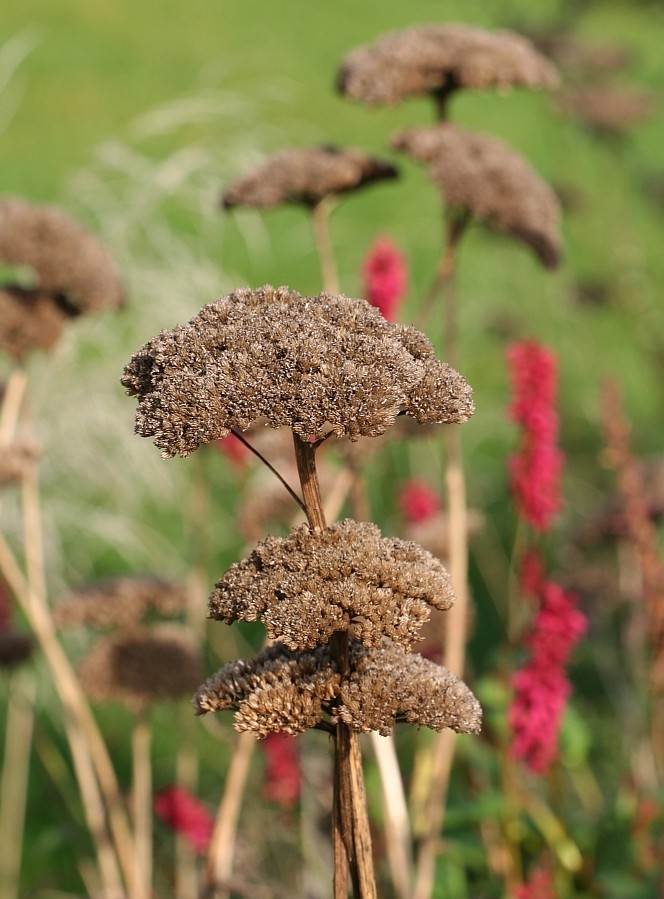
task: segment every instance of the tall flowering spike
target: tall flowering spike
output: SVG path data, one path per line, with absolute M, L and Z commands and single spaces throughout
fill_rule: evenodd
M 407 289 L 408 274 L 404 255 L 388 237 L 380 237 L 375 240 L 365 258 L 362 269 L 364 294 L 370 304 L 376 308 L 390 321 L 394 321 Z
M 493 87 L 503 89 L 518 85 L 534 88 L 555 88 L 560 79 L 553 64 L 542 55 L 527 38 L 508 31 L 491 32 L 463 24 L 450 23 L 418 26 L 385 35 L 372 45 L 358 48 L 345 56 L 336 81 L 340 93 L 373 105 L 398 103 L 409 97 L 427 94 L 435 96 L 460 88 L 484 89 Z
M 538 531 L 546 531 L 561 505 L 560 476 L 563 459 L 557 446 L 558 418 L 556 411 L 557 389 L 557 369 L 556 358 L 552 351 L 532 340 L 528 340 L 510 346 L 508 355 L 512 384 L 512 399 L 509 416 L 521 427 L 520 447 L 510 460 L 510 472 L 511 486 L 520 516 Z
M 475 218 L 511 235 L 531 247 L 545 267 L 552 268 L 559 264 L 561 253 L 560 220 L 560 205 L 555 193 L 521 155 L 493 136 L 468 131 L 446 123 L 432 127 L 411 129 L 398 133 L 391 141 L 392 147 L 405 152 L 426 165 L 430 177 L 443 193 L 446 204 L 467 212 Z
M 138 629 L 99 639 L 92 647 L 80 666 L 79 674 L 83 687 L 93 700 L 104 702 L 117 700 L 131 707 L 141 707 L 158 700 L 174 700 L 189 696 L 200 682 L 202 675 L 202 661 L 199 647 L 193 637 L 184 627 L 174 624 L 162 624 L 148 629 Z
M 449 727 L 458 732 L 476 732 L 480 729 L 481 711 L 476 699 L 465 684 L 445 669 L 386 641 L 382 646 L 369 649 L 354 641 L 351 645 L 348 674 L 340 677 L 328 645 L 312 651 L 293 652 L 280 642 L 264 650 L 250 662 L 240 661 L 227 664 L 200 687 L 194 699 L 194 706 L 198 714 L 221 710 L 234 710 L 236 730 L 253 732 L 262 737 L 272 732 L 296 734 L 325 720 L 332 722 L 342 721 L 356 731 L 388 734 L 396 722 L 405 721 L 439 730 Z
M 224 436 L 233 428 L 243 431 L 259 420 L 275 428 L 286 426 L 304 440 L 332 433 L 352 439 L 383 434 L 401 412 L 412 415 L 419 424 L 466 421 L 473 412 L 472 391 L 463 378 L 447 364 L 436 359 L 430 341 L 413 327 L 390 323 L 365 301 L 326 294 L 309 298 L 283 287 L 277 289 L 267 286 L 257 290 L 241 289 L 206 306 L 187 324 L 160 333 L 132 357 L 121 380 L 129 395 L 137 396 L 136 433 L 153 439 L 165 457 L 186 456 L 203 444 Z
M 276 733 L 266 735 L 261 745 L 265 759 L 265 779 L 263 789 L 263 794 L 266 799 L 286 808 L 290 808 L 296 805 L 300 798 L 302 782 L 300 766 L 299 743 L 290 736 Z
M 538 868 L 531 872 L 526 882 L 517 889 L 514 899 L 556 899 L 557 895 L 553 878 L 553 874 L 549 868 Z
M 82 626 L 106 629 L 126 629 L 141 624 L 147 617 L 156 614 L 164 618 L 173 618 L 185 611 L 188 601 L 187 592 L 183 585 L 150 576 L 135 576 L 112 578 L 94 582 L 83 586 L 60 599 L 55 610 L 55 622 L 62 628 Z
M 400 509 L 405 519 L 409 523 L 425 522 L 435 516 L 442 509 L 442 503 L 439 495 L 430 485 L 423 481 L 414 480 L 404 484 L 399 494 L 398 501 Z
M 317 533 L 304 524 L 286 538 L 269 537 L 259 543 L 247 559 L 233 565 L 218 583 L 209 603 L 209 617 L 229 623 L 238 620 L 263 620 L 270 638 L 280 638 L 290 649 L 310 649 L 327 642 L 336 631 L 352 629 L 355 638 L 368 646 L 379 646 L 384 635 L 408 649 L 418 637 L 421 626 L 428 619 L 430 608 L 449 610 L 454 599 L 449 576 L 438 560 L 416 544 L 393 538 L 383 538 L 375 524 L 346 520 Z
M 542 579 L 537 588 L 540 606 L 526 640 L 530 655 L 524 666 L 514 674 L 513 684 L 514 693 L 508 716 L 513 736 L 513 753 L 535 773 L 544 774 L 556 759 L 560 724 L 570 690 L 565 668 L 574 646 L 585 632 L 587 624 L 585 616 L 577 609 L 576 598 L 554 583 Z M 533 588 L 534 580 L 528 587 Z
M 66 320 L 81 313 L 108 307 L 117 308 L 124 304 L 124 289 L 117 269 L 110 255 L 99 241 L 57 208 L 31 204 L 16 198 L 0 200 L 0 265 L 25 273 L 15 281 L 5 276 L 0 284 L 0 348 L 19 359 L 33 347 L 49 349 L 56 343 Z
M 214 827 L 214 818 L 203 802 L 186 789 L 180 786 L 174 785 L 161 790 L 154 796 L 154 809 L 157 816 L 176 833 L 183 836 L 198 855 L 205 856 L 211 839 Z
M 259 208 L 270 208 L 286 203 L 300 203 L 306 205 L 315 205 L 326 197 L 338 195 L 377 181 L 395 178 L 399 172 L 393 165 L 369 155 L 358 149 L 324 146 L 311 148 L 294 148 L 283 151 L 269 158 L 261 165 L 229 186 L 222 197 L 222 205 L 227 209 L 239 206 Z

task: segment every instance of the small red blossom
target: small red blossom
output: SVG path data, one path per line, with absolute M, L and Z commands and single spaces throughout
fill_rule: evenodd
M 301 789 L 301 775 L 299 759 L 299 746 L 297 738 L 286 734 L 270 733 L 259 743 L 265 755 L 265 778 L 263 794 L 266 799 L 284 807 L 290 808 L 296 805 L 300 797 Z
M 560 490 L 560 475 L 563 459 L 557 446 L 558 418 L 555 409 L 557 389 L 557 372 L 556 359 L 553 353 L 533 340 L 527 340 L 512 345 L 508 352 L 513 394 L 509 412 L 511 419 L 521 426 L 520 446 L 509 462 L 510 484 L 520 515 L 537 531 L 546 531 L 561 505 Z
M 195 852 L 200 855 L 205 855 L 211 838 L 214 826 L 214 818 L 205 805 L 196 797 L 183 787 L 174 785 L 163 789 L 157 793 L 154 799 L 154 809 L 157 816 L 169 827 L 175 832 L 185 837 Z
M 251 453 L 247 446 L 237 437 L 232 432 L 225 437 L 218 439 L 215 444 L 219 451 L 229 459 L 236 466 L 241 467 L 245 465 Z
M 553 876 L 551 870 L 546 868 L 540 868 L 532 872 L 528 879 L 516 892 L 514 899 L 556 899 L 556 894 L 554 890 Z
M 512 751 L 515 757 L 523 760 L 533 773 L 544 774 L 556 759 L 560 725 L 571 688 L 564 669 L 574 646 L 586 630 L 586 617 L 577 609 L 575 597 L 551 581 L 542 581 L 538 589 L 540 606 L 525 642 L 531 653 L 525 665 L 513 675 L 512 684 L 514 693 L 508 716 L 513 738 Z
M 387 320 L 394 321 L 407 289 L 408 278 L 405 257 L 396 245 L 387 237 L 378 237 L 371 246 L 363 262 L 363 282 L 364 294 L 369 303 L 380 311 Z
M 405 484 L 401 490 L 398 499 L 399 508 L 405 520 L 409 523 L 415 523 L 427 521 L 437 514 L 442 509 L 442 503 L 436 491 L 425 482 L 413 480 Z

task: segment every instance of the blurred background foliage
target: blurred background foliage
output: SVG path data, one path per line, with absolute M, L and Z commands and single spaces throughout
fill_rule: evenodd
M 153 446 L 132 436 L 134 403 L 124 397 L 118 378 L 131 353 L 161 328 L 188 320 L 204 303 L 240 285 L 286 284 L 305 294 L 321 290 L 309 223 L 299 208 L 222 214 L 218 196 L 228 182 L 266 154 L 296 144 L 335 143 L 359 146 L 396 162 L 403 177 L 341 201 L 331 221 L 343 292 L 359 295 L 361 261 L 375 234 L 387 233 L 408 255 L 411 287 L 400 320 L 414 321 L 438 257 L 441 240 L 440 200 L 421 169 L 387 149 L 388 136 L 401 127 L 433 121 L 426 101 L 370 110 L 337 96 L 333 88 L 338 63 L 348 50 L 386 31 L 432 21 L 455 21 L 540 35 L 564 27 L 583 40 L 624 48 L 626 67 L 606 76 L 611 83 L 653 92 L 653 112 L 627 133 L 603 138 L 561 112 L 555 97 L 535 92 L 461 92 L 452 103 L 455 122 L 499 136 L 515 148 L 566 198 L 564 264 L 553 273 L 540 269 L 525 247 L 473 226 L 459 257 L 460 369 L 476 391 L 477 412 L 463 433 L 470 502 L 486 519 L 473 547 L 472 578 L 477 608 L 470 663 L 489 721 L 504 714 L 505 698 L 495 680 L 515 518 L 507 490 L 506 458 L 516 438 L 506 416 L 509 394 L 505 350 L 510 341 L 532 335 L 559 355 L 561 446 L 566 456 L 564 512 L 547 550 L 564 578 L 579 580 L 578 530 L 601 511 L 614 477 L 604 464 L 599 395 L 603 377 L 618 378 L 638 456 L 662 453 L 664 401 L 664 127 L 662 123 L 664 8 L 660 2 L 477 0 L 338 0 L 334 3 L 188 0 L 23 0 L 4 5 L 0 20 L 0 192 L 60 205 L 105 240 L 125 272 L 129 297 L 127 310 L 76 321 L 53 355 L 30 358 L 34 410 L 43 451 L 42 473 L 49 591 L 53 599 L 72 586 L 107 575 L 152 571 L 184 581 L 195 563 L 208 587 L 243 550 L 243 539 L 235 523 L 244 485 L 254 475 L 239 471 L 212 447 L 187 460 L 162 461 Z M 624 629 L 632 614 L 622 598 L 590 591 L 582 597 L 591 630 L 576 655 L 574 704 L 563 733 L 563 764 L 556 778 L 558 811 L 585 861 L 580 871 L 561 882 L 559 896 L 655 897 L 658 873 L 638 862 L 629 720 L 641 700 L 626 656 Z M 43 675 L 31 781 L 21 895 L 55 896 L 80 889 L 75 859 L 87 851 L 54 698 Z M 440 897 L 500 897 L 501 885 L 488 873 L 476 822 L 499 814 L 496 781 L 469 810 L 463 782 L 453 789 L 448 824 L 452 849 L 440 863 Z M 387 534 L 402 528 L 394 487 L 415 476 L 441 482 L 439 445 L 426 438 L 384 447 L 368 466 L 373 514 Z M 155 784 L 172 781 L 177 710 L 155 709 Z M 201 724 L 201 794 L 214 806 L 228 750 Z M 239 639 L 219 625 L 209 628 L 209 669 L 262 640 L 256 628 L 239 628 Z M 128 765 L 125 713 L 112 707 L 99 713 L 120 772 Z M 465 777 L 474 765 L 488 784 L 493 766 L 485 745 L 464 739 Z M 18 498 L 8 495 L 3 512 L 15 540 L 20 540 Z M 260 787 L 251 786 L 247 822 L 269 831 L 255 807 Z M 548 837 L 535 832 L 522 835 L 535 857 Z M 278 874 L 280 853 L 273 847 L 262 862 Z M 427 333 L 438 344 L 441 331 L 434 317 Z M 403 734 L 400 745 L 407 759 L 412 736 Z M 230 722 L 215 724 L 230 736 Z

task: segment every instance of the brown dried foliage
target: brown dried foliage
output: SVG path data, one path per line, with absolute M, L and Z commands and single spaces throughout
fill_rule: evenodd
M 259 543 L 248 558 L 234 564 L 217 584 L 209 602 L 209 617 L 226 622 L 263 620 L 270 638 L 278 638 L 291 649 L 310 649 L 328 642 L 334 632 L 351 629 L 355 638 L 366 646 L 379 646 L 385 635 L 407 649 L 419 638 L 420 628 L 429 617 L 431 608 L 446 610 L 454 603 L 450 577 L 437 559 L 416 544 L 393 538 L 383 538 L 377 526 L 369 523 L 346 520 L 317 533 L 306 524 L 295 529 L 288 538 L 269 537 Z
M 447 364 L 436 359 L 430 341 L 415 328 L 388 322 L 365 301 L 326 294 L 309 298 L 283 287 L 277 289 L 267 286 L 257 290 L 241 289 L 204 307 L 189 323 L 160 333 L 135 354 L 125 369 L 122 381 L 129 395 L 138 396 L 135 433 L 152 438 L 164 457 L 187 456 L 202 444 L 227 435 L 232 428 L 243 431 L 262 418 L 272 427 L 289 427 L 305 441 L 332 433 L 352 439 L 383 434 L 401 412 L 411 415 L 419 424 L 466 421 L 473 412 L 472 390 L 463 378 Z
M 49 350 L 59 341 L 68 316 L 57 304 L 51 295 L 42 291 L 25 289 L 20 287 L 0 287 L 0 348 L 17 360 L 22 360 L 28 351 L 34 348 Z
M 561 252 L 560 223 L 560 205 L 553 191 L 521 156 L 495 137 L 462 129 L 450 124 L 441 124 L 434 127 L 412 129 L 398 133 L 391 141 L 391 145 L 425 164 L 431 178 L 441 189 L 447 204 L 468 212 L 478 219 L 512 235 L 532 248 L 544 266 L 551 268 L 559 264 Z
M 528 39 L 509 31 L 490 32 L 464 24 L 450 23 L 419 26 L 386 35 L 373 44 L 355 49 L 343 60 L 337 82 L 338 89 L 344 94 L 372 105 L 398 103 L 409 97 L 425 94 L 444 94 L 458 88 L 484 89 L 494 87 L 502 90 L 515 86 L 553 89 L 560 81 L 554 65 L 538 52 Z
M 157 578 L 135 576 L 103 580 L 83 586 L 60 600 L 55 611 L 55 619 L 58 626 L 64 628 L 86 626 L 107 629 L 131 628 L 139 624 L 152 614 L 167 618 L 172 618 L 183 612 L 187 604 L 187 593 L 182 585 Z
M 270 208 L 286 203 L 300 203 L 314 206 L 326 197 L 347 192 L 376 181 L 394 178 L 399 174 L 394 166 L 369 155 L 358 149 L 323 146 L 323 147 L 287 149 L 269 158 L 255 170 L 237 180 L 223 193 L 222 202 L 224 208 L 243 206 L 259 208 Z
M 118 700 L 132 707 L 139 707 L 158 700 L 176 700 L 192 694 L 202 679 L 202 660 L 196 641 L 184 628 L 171 623 L 146 630 L 138 630 L 103 638 L 95 643 L 81 664 L 79 673 L 82 685 L 91 698 L 100 702 Z
M 449 727 L 459 732 L 476 732 L 480 729 L 481 709 L 466 685 L 445 669 L 385 641 L 381 647 L 368 649 L 356 642 L 351 645 L 349 674 L 343 678 L 339 675 L 328 646 L 311 651 L 292 651 L 280 643 L 273 644 L 249 662 L 242 660 L 229 663 L 204 683 L 194 697 L 194 706 L 198 714 L 222 710 L 235 710 L 235 729 L 264 736 L 271 732 L 299 733 L 326 720 L 333 724 L 341 720 L 357 732 L 376 730 L 387 735 L 396 721 L 406 721 L 438 730 Z

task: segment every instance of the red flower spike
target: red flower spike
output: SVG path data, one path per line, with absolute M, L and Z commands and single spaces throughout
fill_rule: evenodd
M 387 320 L 394 322 L 407 289 L 408 278 L 405 257 L 395 244 L 387 237 L 379 237 L 374 241 L 363 262 L 363 284 L 364 294 L 369 303 L 380 311 Z
M 211 838 L 214 826 L 214 818 L 204 804 L 196 797 L 183 787 L 175 785 L 163 789 L 154 796 L 154 809 L 157 816 L 176 833 L 183 836 L 198 855 L 205 855 Z

